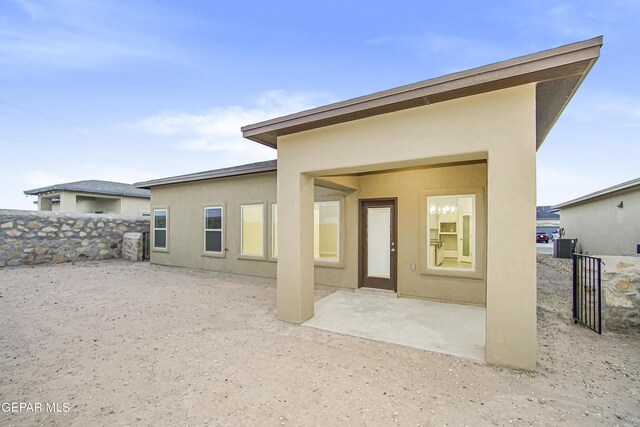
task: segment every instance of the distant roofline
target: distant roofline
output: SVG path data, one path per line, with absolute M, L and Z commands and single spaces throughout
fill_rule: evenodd
M 590 201 L 594 199 L 600 198 L 605 196 L 632 189 L 636 187 L 640 188 L 640 178 L 639 178 L 621 183 L 583 196 L 557 205 L 553 206 L 553 210 L 556 211 L 574 205 Z
M 111 181 L 99 180 L 80 180 L 82 181 L 77 181 L 46 186 L 24 191 L 24 195 L 33 195 L 35 196 L 63 191 L 70 191 L 79 193 L 117 196 L 121 196 L 150 199 L 150 194 L 141 194 L 133 192 L 142 190 L 137 188 L 131 184 Z M 89 185 L 85 187 L 82 186 L 88 183 L 105 183 L 111 185 L 131 186 L 131 192 L 127 191 L 108 190 L 93 188 Z
M 175 184 L 214 179 L 252 174 L 277 171 L 277 160 L 271 160 L 269 161 L 259 162 L 241 165 L 225 168 L 206 171 L 176 176 L 135 183 L 134 186 L 140 188 L 149 189 L 157 186 Z
M 549 131 L 599 56 L 604 37 L 600 36 L 594 38 L 523 56 L 383 91 L 248 125 L 241 128 L 244 137 L 276 149 L 278 137 L 286 135 L 388 113 L 468 96 L 536 82 L 548 83 L 539 95 L 538 103 L 543 103 L 537 111 L 538 130 L 537 143 L 538 148 Z

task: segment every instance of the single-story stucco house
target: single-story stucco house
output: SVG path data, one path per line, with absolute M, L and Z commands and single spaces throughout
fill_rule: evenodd
M 277 160 L 139 183 L 138 187 L 151 189 L 153 263 L 277 278 L 277 314 L 283 321 L 302 322 L 314 316 L 314 283 L 350 289 L 362 287 L 382 289 L 403 296 L 486 307 L 485 361 L 489 363 L 532 370 L 536 363 L 536 247 L 534 237 L 536 222 L 536 151 L 598 58 L 603 38 L 593 39 L 245 126 L 243 136 L 277 150 Z
M 577 250 L 594 255 L 615 255 L 620 256 L 640 254 L 640 177 L 554 206 L 560 213 L 560 225 L 564 230 L 566 238 L 577 238 Z
M 40 211 L 48 211 L 64 213 L 85 213 L 108 214 L 135 216 L 150 216 L 150 190 L 142 189 L 130 184 L 116 182 L 96 180 L 79 181 L 52 185 L 24 191 L 26 195 L 38 196 L 37 204 Z

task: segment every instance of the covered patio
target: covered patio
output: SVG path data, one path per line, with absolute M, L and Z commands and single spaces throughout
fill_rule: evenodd
M 314 304 L 314 317 L 302 324 L 306 326 L 357 337 L 407 346 L 424 350 L 449 354 L 481 362 L 485 362 L 485 333 L 486 311 L 484 307 L 479 307 L 409 298 L 398 298 L 367 292 L 353 292 L 339 291 L 326 296 Z
M 297 113 L 243 127 L 244 137 L 278 149 L 278 224 L 287 224 L 278 231 L 277 297 L 278 313 L 281 320 L 300 323 L 315 317 L 313 295 L 316 271 L 314 256 L 314 189 L 317 181 L 338 180 L 352 189 L 356 209 L 348 211 L 343 253 L 341 281 L 439 301 L 474 304 L 486 307 L 484 360 L 489 363 L 529 370 L 536 367 L 536 248 L 534 239 L 536 203 L 536 151 L 598 58 L 603 38 L 597 38 Z M 429 175 L 418 181 L 410 178 L 415 170 L 445 172 L 450 166 L 461 168 L 474 167 L 480 170 L 475 180 L 466 170 L 448 174 L 451 180 Z M 461 217 L 444 221 L 439 217 L 464 211 L 469 214 L 466 220 Z M 457 240 L 466 238 L 457 234 L 462 227 L 474 235 L 457 247 Z M 444 259 L 437 257 L 431 245 L 443 248 Z

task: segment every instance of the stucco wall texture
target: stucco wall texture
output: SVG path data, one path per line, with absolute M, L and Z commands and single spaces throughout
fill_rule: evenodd
M 314 178 L 322 176 L 361 173 L 375 173 L 396 168 L 433 166 L 469 161 L 486 160 L 486 297 L 487 317 L 486 362 L 534 370 L 536 357 L 536 282 L 535 241 L 530 237 L 535 233 L 536 145 L 536 86 L 530 84 L 349 122 L 278 137 L 278 206 L 279 223 L 289 225 L 281 230 L 279 238 L 280 258 L 278 265 L 278 314 L 282 320 L 301 322 L 313 316 L 313 280 L 314 274 L 311 217 Z M 405 268 L 406 263 L 400 263 L 399 268 Z
M 51 195 L 45 196 L 39 196 L 39 209 L 43 211 L 49 211 L 65 213 L 92 213 L 100 211 L 106 214 L 129 216 L 137 216 L 149 213 L 150 200 L 147 198 L 123 196 L 106 196 L 98 194 L 73 192 L 71 191 L 62 191 L 57 195 L 61 202 L 52 205 L 51 200 Z
M 560 226 L 565 229 L 565 238 L 578 238 L 578 248 L 592 255 L 635 255 L 640 244 L 640 187 L 629 192 L 614 194 L 598 199 L 560 209 Z M 622 207 L 618 207 L 622 201 Z
M 131 217 L 91 214 L 66 214 L 49 212 L 5 210 L 0 210 L 0 267 L 66 262 L 71 261 L 119 258 L 121 254 L 123 235 L 127 232 L 141 232 L 149 230 L 149 219 L 144 217 Z

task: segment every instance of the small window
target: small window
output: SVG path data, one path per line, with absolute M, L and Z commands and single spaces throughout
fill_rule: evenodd
M 154 239 L 153 244 L 154 248 L 163 249 L 167 248 L 167 209 L 155 209 L 154 212 Z
M 264 257 L 264 208 L 262 204 L 257 204 L 253 205 L 241 205 L 241 255 Z
M 339 262 L 340 230 L 340 201 L 328 201 L 326 202 L 316 202 L 314 205 L 314 257 L 316 261 L 329 262 Z
M 278 242 L 277 238 L 278 234 L 277 209 L 277 204 L 273 204 L 272 207 L 272 258 L 278 258 Z
M 475 195 L 452 195 L 450 196 L 433 196 L 427 197 L 427 207 L 428 263 L 428 267 L 432 269 L 475 271 Z
M 206 252 L 219 254 L 223 253 L 223 212 L 222 207 L 208 207 L 204 209 L 204 251 Z

